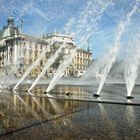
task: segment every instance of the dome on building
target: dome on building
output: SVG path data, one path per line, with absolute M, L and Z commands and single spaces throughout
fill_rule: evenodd
M 9 16 L 7 20 L 7 26 L 14 27 L 14 18 L 11 16 Z
M 11 37 L 17 34 L 19 34 L 19 30 L 18 27 L 15 27 L 14 22 L 14 18 L 11 16 L 9 16 L 7 20 L 7 26 L 3 27 L 3 29 L 1 31 L 1 37 L 4 38 Z
M 8 20 L 14 20 L 14 19 L 11 15 L 10 17 L 9 15 Z

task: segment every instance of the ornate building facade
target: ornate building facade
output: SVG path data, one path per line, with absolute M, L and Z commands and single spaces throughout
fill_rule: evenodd
M 55 33 L 48 34 L 41 36 L 43 37 L 38 38 L 24 34 L 21 32 L 20 28 L 19 28 L 15 26 L 13 17 L 9 17 L 7 21 L 7 26 L 3 27 L 3 28 L 0 32 L 0 70 L 4 69 L 9 65 L 13 66 L 14 71 L 15 71 L 14 75 L 21 77 L 24 72 L 41 56 L 40 62 L 39 62 L 38 66 L 33 69 L 30 74 L 31 77 L 36 77 L 42 70 L 48 60 L 58 49 L 65 41 L 65 47 L 63 48 L 63 52 L 60 56 L 54 63 L 44 76 L 49 77 L 53 76 L 55 73 L 59 65 L 63 62 L 65 58 L 63 55 L 67 55 L 72 47 L 77 47 L 77 54 L 73 59 L 71 64 L 69 65 L 65 71 L 64 76 L 68 77 L 71 76 L 78 77 L 82 75 L 89 64 L 91 63 L 92 59 L 92 53 L 89 51 L 82 49 L 81 49 L 76 46 L 75 46 L 73 37 L 70 35 Z

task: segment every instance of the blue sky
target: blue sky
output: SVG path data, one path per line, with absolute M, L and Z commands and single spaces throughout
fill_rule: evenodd
M 24 19 L 23 30 L 25 33 L 37 36 L 48 33 L 56 31 L 62 32 L 62 33 L 66 31 L 73 34 L 75 36 L 75 40 L 78 45 L 83 48 L 87 48 L 87 39 L 91 36 L 90 42 L 91 50 L 92 48 L 94 58 L 97 58 L 101 56 L 105 53 L 107 49 L 113 41 L 119 22 L 124 19 L 128 12 L 132 10 L 136 0 L 23 0 L 25 1 L 17 0 L 0 0 L 0 6 L 1 4 L 0 13 L 0 28 L 6 24 L 7 16 L 11 15 L 15 18 L 17 27 L 19 24 L 20 19 Z M 137 31 L 137 27 L 139 26 L 140 22 L 140 11 L 137 12 L 132 18 L 129 26 L 124 34 L 123 38 L 124 42 L 125 45 Z

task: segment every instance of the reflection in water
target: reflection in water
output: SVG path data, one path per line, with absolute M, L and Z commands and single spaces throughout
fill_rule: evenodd
M 74 101 L 58 100 L 46 97 L 36 96 L 25 95 L 21 94 L 21 95 L 15 92 L 15 96 L 14 94 L 0 93 L 0 100 L 1 98 L 0 105 L 0 134 L 1 134 L 18 129 L 32 125 L 33 125 L 40 122 L 45 121 L 56 118 L 62 116 L 66 114 L 71 114 L 73 111 L 78 110 L 84 105 L 85 105 L 85 103 L 77 102 Z M 54 122 L 56 127 L 58 125 L 56 124 L 62 123 L 65 125 L 67 125 L 70 121 L 71 117 L 65 117 L 64 119 L 52 121 Z M 72 115 L 67 115 L 70 116 Z
M 41 119 L 37 114 L 36 112 L 31 109 L 33 108 L 29 108 L 31 107 L 22 99 L 24 98 L 22 98 L 18 95 L 14 95 L 18 98 L 15 99 L 18 99 L 25 107 L 28 111 L 30 111 L 37 120 L 41 120 Z
M 48 98 L 48 99 L 50 102 L 54 110 L 57 114 L 63 114 L 62 108 L 60 106 L 56 101 L 55 99 Z M 52 97 L 50 94 L 49 97 Z
M 90 100 L 90 99 L 92 95 L 93 94 L 87 91 L 87 86 L 86 89 L 83 85 L 83 87 L 79 86 L 60 86 L 56 88 L 57 94 L 60 98 L 62 97 L 66 99 L 81 100 Z
M 16 110 L 14 107 L 14 102 L 10 95 L 9 96 L 6 92 L 5 94 L 0 94 L 0 100 L 1 98 L 0 107 L 0 122 L 1 126 L 0 129 L 1 131 L 0 132 L 4 132 L 3 131 L 2 129 L 4 128 L 8 131 L 9 131 L 13 128 L 11 127 L 15 127 L 17 126 L 16 122 L 17 120 L 18 122 L 17 117 L 21 117 L 21 115 L 18 111 L 17 113 Z
M 132 106 L 126 106 L 126 109 L 125 114 L 129 125 L 134 127 L 135 120 L 135 116 L 134 107 Z M 128 101 L 131 102 L 131 100 Z
M 41 110 L 46 117 L 47 115 L 49 119 L 50 118 L 53 116 L 51 114 L 47 112 L 43 106 L 41 105 L 40 104 L 36 98 L 37 97 L 32 97 L 33 101 L 34 100 L 37 105 Z
M 111 119 L 110 119 L 108 114 L 103 105 L 104 104 L 100 104 L 99 102 L 99 107 L 101 114 L 102 118 L 102 122 L 106 123 L 107 124 L 106 127 L 107 125 L 106 130 L 107 128 L 110 134 L 109 137 L 111 138 L 109 139 L 115 140 L 113 139 L 117 139 L 118 134 L 117 133 L 115 123 L 114 125 Z
M 54 97 L 68 99 L 76 99 L 80 100 L 81 99 L 90 100 L 91 96 L 92 96 L 92 92 L 89 92 L 87 88 L 87 85 L 86 87 L 82 86 L 70 86 L 62 85 L 60 86 L 56 86 L 55 89 L 53 89 L 50 93 L 49 91 L 49 95 L 52 95 Z M 33 89 L 32 94 L 30 91 L 29 93 L 30 95 L 37 96 L 42 96 L 42 97 L 44 96 L 45 97 L 44 91 L 46 88 L 46 86 L 42 85 L 41 86 L 37 86 Z M 21 87 L 19 91 L 22 95 L 23 92 L 23 95 L 25 91 L 28 90 L 29 86 L 23 86 L 25 87 Z
M 65 94 L 69 92 L 69 93 L 76 94 L 78 96 L 79 96 L 83 95 L 87 93 L 87 87 L 81 86 L 72 86 L 60 85 L 62 86 L 57 86 L 52 90 L 53 91 L 49 93 L 56 93 L 57 92 L 59 94 Z M 39 95 L 44 94 L 44 92 L 46 88 L 46 86 L 44 85 L 39 85 L 41 86 L 37 86 L 34 88 L 32 93 L 29 93 L 32 94 L 33 93 L 35 95 Z M 28 91 L 29 86 L 27 85 L 23 86 L 21 86 L 19 90 L 19 92 L 22 92 L 20 93 L 27 91 Z
M 60 135 L 64 133 L 64 135 L 70 137 L 73 132 L 75 132 L 75 134 L 91 136 L 92 135 L 96 135 L 97 137 L 105 135 L 108 139 L 119 139 L 119 136 L 127 133 L 126 139 L 135 135 L 133 131 L 134 126 L 139 131 L 139 126 L 137 125 L 139 120 L 139 114 L 136 110 L 134 113 L 133 106 L 125 106 L 105 104 L 98 104 L 90 102 L 79 101 L 71 100 L 64 100 L 65 98 L 70 99 L 81 99 L 91 95 L 87 92 L 85 87 L 59 86 L 46 96 L 47 95 L 43 95 L 44 86 L 39 86 L 41 87 L 36 87 L 34 91 L 30 95 L 26 92 L 18 92 L 14 94 L 9 94 L 8 92 L 0 93 L 0 135 L 9 132 L 21 129 L 30 127 L 39 124 L 39 127 L 33 127 L 29 130 L 36 130 L 37 128 L 38 133 L 44 134 L 53 136 L 54 131 Z M 66 93 L 72 93 L 70 96 L 66 95 Z M 100 97 L 95 100 L 102 100 Z M 134 108 L 135 109 L 139 110 L 139 108 L 135 107 Z M 51 97 L 59 97 L 59 99 L 55 98 Z M 28 133 L 28 129 L 24 130 Z M 21 87 L 25 90 L 27 88 Z M 93 122 L 93 115 L 95 120 Z M 125 116 L 123 115 L 125 110 Z M 34 134 L 34 131 L 30 132 Z M 44 133 L 41 132 L 44 131 Z

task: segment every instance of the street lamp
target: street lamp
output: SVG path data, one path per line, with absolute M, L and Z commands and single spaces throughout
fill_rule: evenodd
M 90 48 L 90 41 L 91 37 L 92 36 L 88 37 L 87 41 L 88 45 L 87 51 L 90 52 L 91 51 Z
M 22 34 L 22 29 L 24 21 L 23 19 L 20 19 L 20 30 Z

